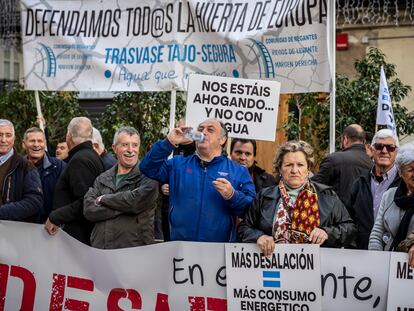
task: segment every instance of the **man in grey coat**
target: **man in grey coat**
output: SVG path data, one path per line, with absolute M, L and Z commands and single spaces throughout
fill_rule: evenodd
M 139 170 L 138 161 L 140 138 L 138 132 L 133 127 L 121 127 L 114 135 L 113 150 L 117 157 L 119 163 L 96 178 L 92 188 L 86 194 L 84 200 L 84 216 L 90 221 L 95 223 L 91 238 L 91 245 L 96 248 L 107 249 L 113 249 L 146 245 L 154 242 L 154 212 L 158 190 L 158 183 L 144 176 Z

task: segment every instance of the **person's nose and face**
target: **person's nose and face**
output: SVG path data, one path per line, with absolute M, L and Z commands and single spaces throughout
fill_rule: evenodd
M 220 123 L 216 120 L 209 119 L 203 122 L 198 126 L 197 131 L 204 133 L 204 140 L 196 143 L 197 149 L 203 153 L 207 153 L 208 154 L 222 151 L 221 150 L 221 146 L 225 143 L 226 138 L 222 135 L 222 131 Z
M 382 167 L 385 167 L 386 169 L 391 168 L 395 161 L 397 153 L 397 148 L 396 146 L 393 138 L 389 137 L 389 138 L 380 139 L 376 141 L 373 145 L 374 153 L 373 157 L 374 161 L 375 164 Z
M 10 126 L 4 125 L 6 126 L 0 126 L 0 156 L 7 154 L 14 146 L 15 138 L 14 132 L 12 127 Z
M 284 155 L 281 167 L 281 175 L 283 180 L 289 188 L 295 189 L 303 185 L 308 175 L 309 171 L 307 162 L 306 157 L 304 153 L 300 151 L 296 152 L 290 152 Z
M 406 185 L 409 195 L 413 193 L 414 193 L 414 162 L 412 162 L 402 167 L 401 170 L 400 175 Z
M 138 162 L 139 149 L 140 141 L 139 136 L 135 134 L 130 136 L 128 133 L 119 133 L 117 144 L 113 146 L 114 153 L 116 154 L 118 161 L 118 165 L 122 170 L 130 171 Z
M 231 159 L 239 164 L 248 168 L 252 167 L 254 163 L 254 150 L 253 146 L 251 142 L 244 143 L 244 144 L 240 142 L 236 142 L 231 153 Z
M 63 160 L 67 158 L 68 156 L 68 152 L 69 150 L 66 142 L 60 142 L 62 143 L 58 143 L 56 149 L 56 158 Z
M 45 153 L 45 146 L 46 146 L 44 134 L 40 132 L 35 132 L 31 133 L 28 133 L 26 138 L 23 142 L 23 146 L 28 156 L 29 160 L 35 163 L 43 158 Z

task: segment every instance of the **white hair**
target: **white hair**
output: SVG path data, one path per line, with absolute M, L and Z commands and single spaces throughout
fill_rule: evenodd
M 92 139 L 92 124 L 89 118 L 83 117 L 74 117 L 70 122 L 67 129 L 68 133 L 71 135 L 73 142 L 77 145 L 86 141 L 91 141 Z
M 388 129 L 381 129 L 375 133 L 374 137 L 373 137 L 371 145 L 373 145 L 378 142 L 378 140 L 389 138 L 392 138 L 394 141 L 395 146 L 399 147 L 399 140 L 397 136 L 392 130 Z
M 397 158 L 396 156 L 395 164 L 397 168 L 400 172 L 403 167 L 413 162 L 414 162 L 414 145 L 412 142 L 401 147 L 398 151 Z
M 14 137 L 15 135 L 15 131 L 14 126 L 12 122 L 6 119 L 0 119 L 0 126 L 8 126 L 12 128 L 12 133 Z
M 105 149 L 104 143 L 103 142 L 102 137 L 99 131 L 99 130 L 94 127 L 93 126 L 92 143 L 94 144 L 98 144 L 99 148 L 103 150 Z
M 113 145 L 117 145 L 118 143 L 118 139 L 120 134 L 125 133 L 129 135 L 130 136 L 137 135 L 140 141 L 140 136 L 138 132 L 135 128 L 127 126 L 122 126 L 124 127 L 119 128 L 116 132 L 114 136 L 113 143 Z

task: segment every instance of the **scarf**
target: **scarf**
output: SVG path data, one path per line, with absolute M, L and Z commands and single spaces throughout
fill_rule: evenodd
M 405 239 L 407 235 L 410 222 L 414 214 L 414 194 L 406 195 L 407 191 L 406 185 L 402 179 L 395 193 L 394 197 L 394 201 L 397 206 L 403 210 L 405 210 L 405 213 L 401 221 L 396 235 L 391 246 L 390 250 L 395 251 L 399 244 Z
M 308 180 L 298 195 L 294 205 L 284 185 L 282 179 L 279 183 L 279 188 L 281 195 L 281 199 L 274 218 L 273 232 L 276 243 L 308 243 L 308 238 L 313 229 L 320 226 L 320 219 L 319 214 L 318 199 L 315 187 Z

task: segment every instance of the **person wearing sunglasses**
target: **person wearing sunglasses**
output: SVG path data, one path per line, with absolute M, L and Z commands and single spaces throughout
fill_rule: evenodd
M 381 201 L 379 210 L 370 236 L 368 250 L 399 251 L 401 243 L 405 240 L 414 229 L 414 144 L 403 145 L 399 150 L 395 161 L 401 180 L 398 186 L 391 188 L 385 192 Z
M 360 176 L 353 185 L 351 192 L 351 200 L 348 209 L 357 226 L 358 234 L 357 232 L 356 247 L 359 249 L 367 249 L 371 231 L 380 206 L 381 199 L 385 191 L 398 185 L 400 178 L 395 165 L 395 161 L 397 154 L 397 149 L 399 145 L 398 137 L 390 129 L 383 129 L 376 132 L 372 140 L 371 147 L 374 165 L 369 172 Z

